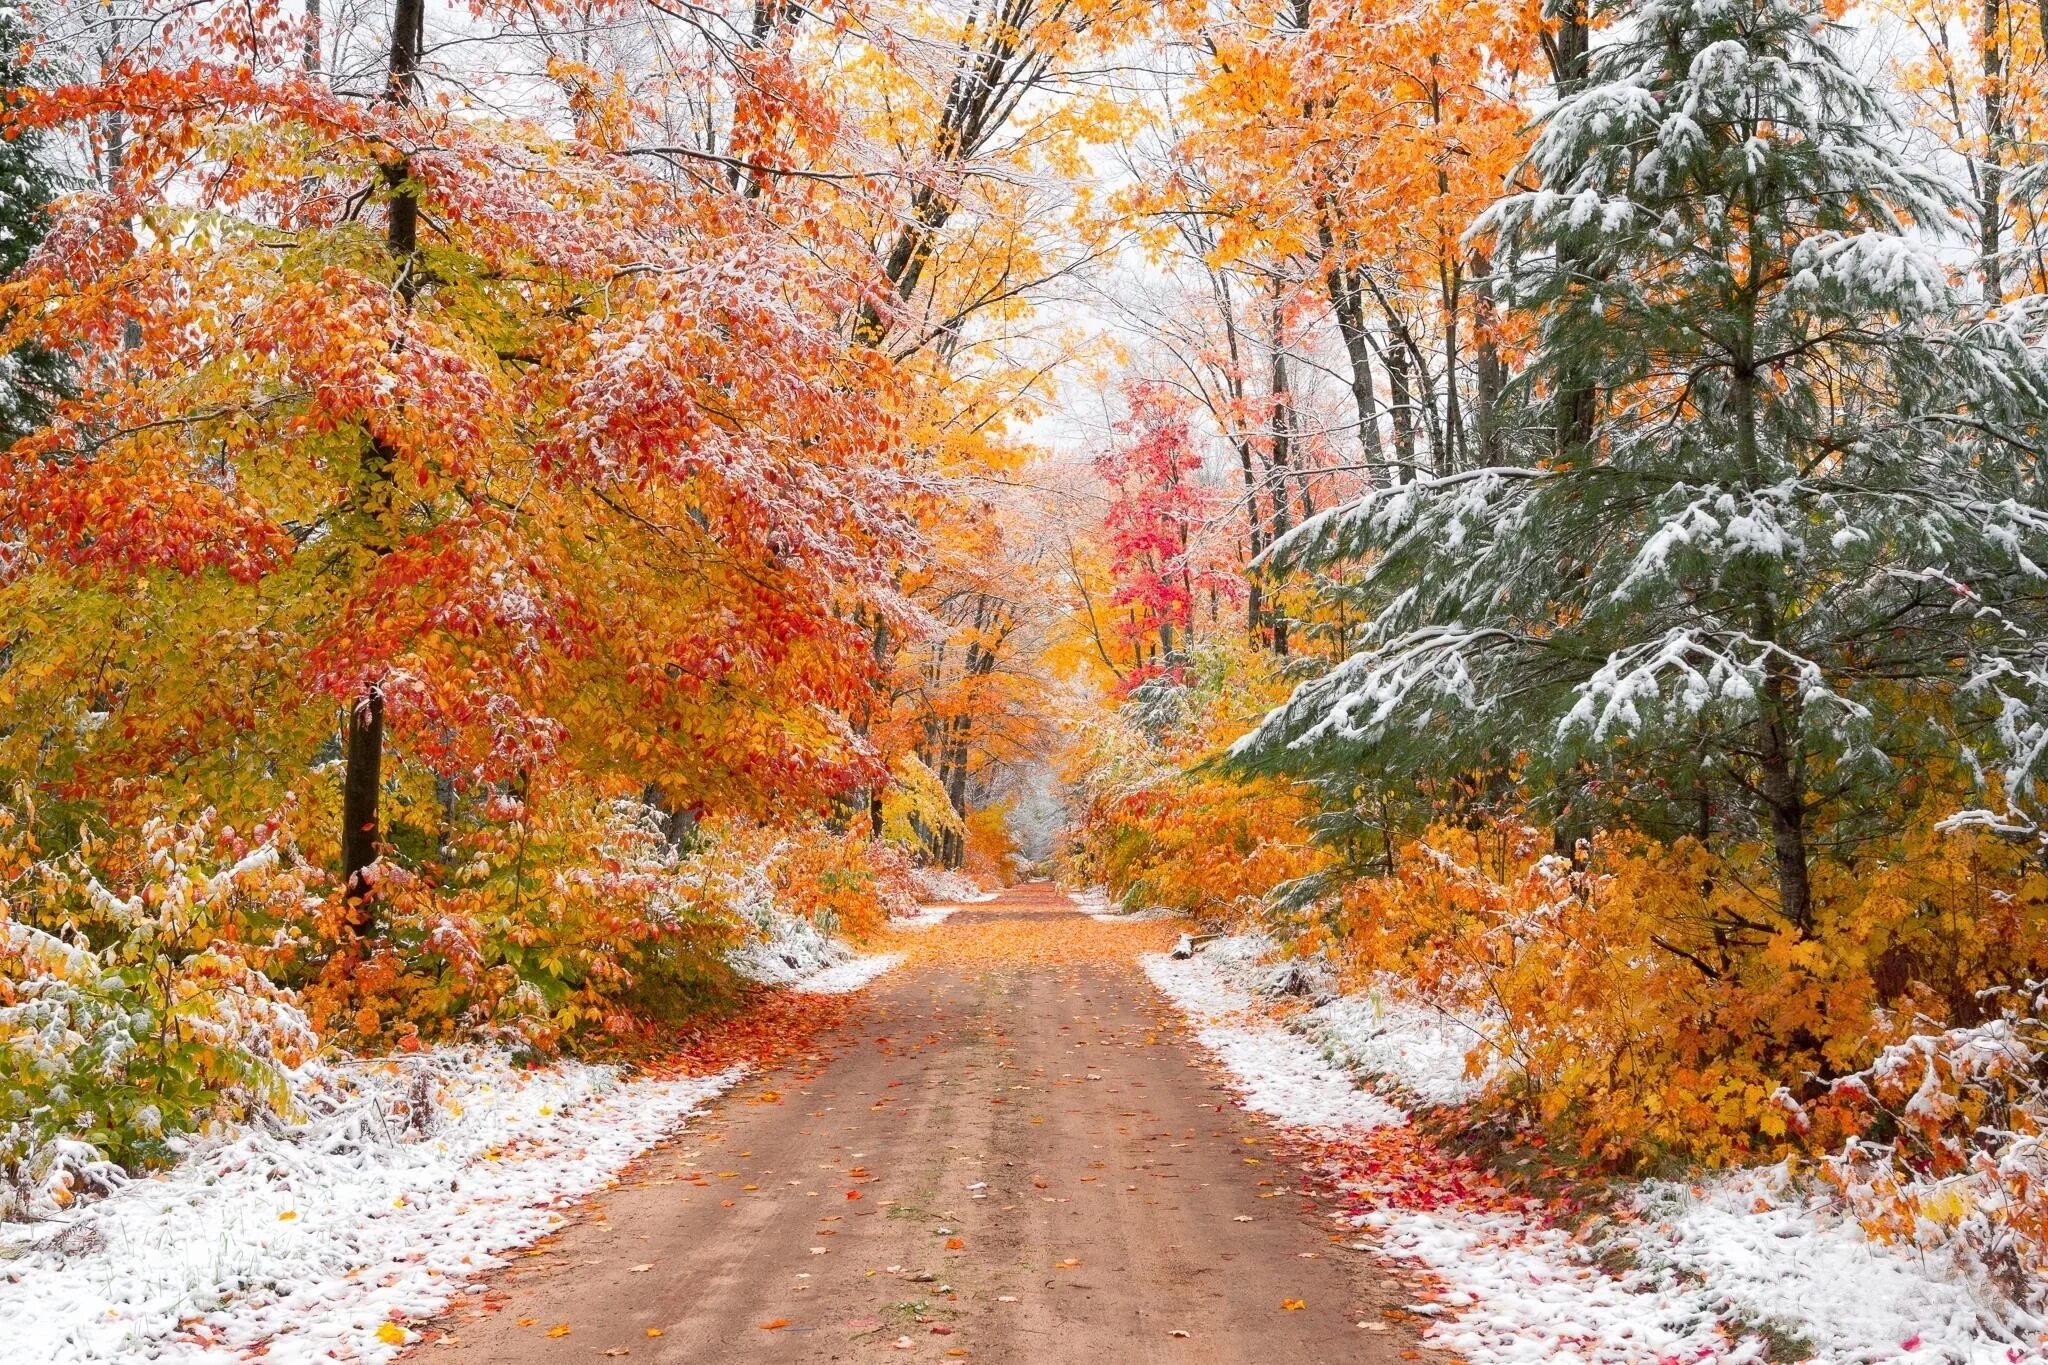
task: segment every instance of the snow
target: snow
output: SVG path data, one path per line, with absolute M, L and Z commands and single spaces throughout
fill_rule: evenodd
M 136 1180 L 62 1221 L 0 1227 L 0 1319 L 8 1323 L 9 1359 L 44 1363 L 218 1360 L 270 1338 L 266 1361 L 283 1365 L 343 1358 L 376 1365 L 396 1355 L 406 1335 L 384 1325 L 432 1314 L 469 1278 L 562 1222 L 561 1205 L 603 1187 L 633 1158 L 742 1076 L 743 1067 L 688 1080 L 624 1080 L 610 1067 L 565 1063 L 529 1072 L 498 1051 L 452 1050 L 359 1067 L 329 1067 L 314 1077 L 304 1123 L 243 1128 L 196 1146 L 178 1166 L 155 1178 Z M 415 1132 L 404 1117 L 416 1092 L 431 1098 L 425 1133 Z
M 1176 912 L 1167 907 L 1158 906 L 1138 911 L 1126 911 L 1112 905 L 1105 888 L 1096 886 L 1068 892 L 1069 899 L 1092 919 L 1101 922 L 1122 923 L 1145 922 L 1178 918 Z
M 905 954 L 897 952 L 855 957 L 796 982 L 793 988 L 807 993 L 842 994 L 857 990 L 902 962 Z
M 1189 1018 L 1202 1045 L 1218 1057 L 1242 1089 L 1246 1107 L 1303 1128 L 1329 1133 L 1405 1122 L 1403 1113 L 1373 1092 L 1360 1089 L 1350 1076 L 1324 1061 L 1308 1043 L 1265 1016 L 1247 990 L 1228 979 L 1217 963 L 1201 956 L 1180 961 L 1157 953 L 1140 959 L 1147 975 Z
M 1427 1340 L 1475 1365 L 1633 1365 L 1637 1362 L 1753 1362 L 1768 1359 L 1764 1329 L 1805 1340 L 1817 1365 L 2012 1365 L 2048 1360 L 2034 1345 L 2042 1324 L 2010 1318 L 1954 1264 L 1872 1242 L 1820 1192 L 1803 1189 L 1780 1167 L 1725 1173 L 1690 1185 L 1648 1181 L 1622 1193 L 1623 1212 L 1590 1242 L 1548 1222 L 1540 1208 L 1467 1171 L 1468 1198 L 1426 1198 L 1427 1170 L 1404 1171 L 1399 1146 L 1389 1161 L 1347 1165 L 1334 1147 L 1328 1171 L 1364 1208 L 1341 1221 L 1374 1231 L 1380 1252 L 1428 1271 L 1440 1292 L 1415 1310 L 1435 1317 Z M 1327 1142 L 1370 1142 L 1407 1122 L 1401 1109 L 1326 1061 L 1380 1075 L 1419 1101 L 1449 1103 L 1472 1097 L 1482 1079 L 1466 1076 L 1464 1056 L 1479 1021 L 1460 1021 L 1400 999 L 1391 982 L 1360 995 L 1327 998 L 1283 1028 L 1260 1002 L 1294 988 L 1329 995 L 1327 976 L 1315 963 L 1272 963 L 1272 940 L 1253 934 L 1222 938 L 1188 961 L 1154 954 L 1141 960 L 1147 975 L 1188 1017 L 1200 1042 L 1221 1060 L 1248 1107 Z M 1595 1259 L 1602 1250 L 1626 1250 L 1629 1269 L 1613 1274 Z
M 1953 1360 L 1978 1365 L 2044 1359 L 2043 1353 L 2006 1339 L 2015 1327 L 2037 1337 L 2041 1323 L 2000 1321 L 2012 1309 L 1998 1305 L 1960 1270 L 1931 1252 L 1924 1261 L 1867 1239 L 1857 1224 L 1837 1217 L 1826 1193 L 1803 1190 L 1781 1165 L 1725 1173 L 1695 1184 L 1645 1182 L 1633 1197 L 1642 1221 L 1625 1233 L 1642 1258 L 1700 1280 L 1724 1313 L 1794 1326 L 1803 1337 L 1822 1345 L 1817 1359 L 1848 1362 Z
M 1429 1105 L 1455 1105 L 1476 1098 L 1492 1077 L 1490 1069 L 1470 1074 L 1467 1059 L 1482 1038 L 1483 1021 L 1465 1019 L 1403 998 L 1393 983 L 1383 983 L 1364 993 L 1340 996 L 1312 1009 L 1302 1028 L 1332 1060 L 1362 1075 L 1386 1081 L 1404 1096 Z
M 949 869 L 919 867 L 913 875 L 920 898 L 927 902 L 956 905 L 983 903 L 997 898 L 1000 892 L 982 889 L 972 878 L 961 872 Z

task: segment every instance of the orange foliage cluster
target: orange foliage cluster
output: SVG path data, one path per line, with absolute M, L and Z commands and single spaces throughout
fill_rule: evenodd
M 1302 843 L 1298 828 L 1314 807 L 1285 783 L 1238 784 L 1222 780 L 1191 779 L 1131 793 L 1104 797 L 1088 812 L 1072 869 L 1081 880 L 1103 884 L 1117 902 L 1134 909 L 1166 907 L 1211 927 L 1255 907 L 1274 887 L 1320 869 L 1328 858 Z
M 1419 996 L 1475 1022 L 1483 1039 L 1472 1064 L 1494 1067 L 1496 1100 L 1574 1137 L 1583 1155 L 1611 1166 L 1641 1170 L 1675 1158 L 1720 1164 L 1779 1154 L 1793 1144 L 1831 1145 L 1862 1120 L 1831 1081 L 1868 1064 L 1891 1031 L 1916 1018 L 1975 1021 L 1979 989 L 2048 971 L 2040 928 L 2048 912 L 2048 879 L 2027 873 L 2021 853 L 1991 838 L 1927 836 L 1900 862 L 1831 873 L 1818 925 L 1805 935 L 1784 922 L 1752 890 L 1764 874 L 1757 849 L 1712 856 L 1688 839 L 1669 846 L 1624 833 L 1594 839 L 1577 864 L 1553 851 L 1548 835 L 1511 821 L 1437 826 L 1401 853 L 1394 875 L 1356 879 L 1302 915 L 1297 947 L 1327 952 L 1353 984 L 1393 977 Z

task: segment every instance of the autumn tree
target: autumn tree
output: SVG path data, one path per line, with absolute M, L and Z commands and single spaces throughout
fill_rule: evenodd
M 1934 773 L 1957 773 L 1980 741 L 1960 693 L 1978 660 L 2010 659 L 2038 634 L 2048 525 L 2027 432 L 2042 420 L 2047 391 L 2026 314 L 1974 314 L 1937 253 L 1967 222 L 1967 195 L 1937 172 L 1901 165 L 1882 95 L 1846 65 L 1816 10 L 1790 0 L 1729 6 L 1645 5 L 1593 57 L 1588 84 L 1544 119 L 1518 191 L 1483 216 L 1474 238 L 1499 248 L 1503 302 L 1530 311 L 1538 327 L 1529 380 L 1555 404 L 1589 378 L 1600 396 L 1587 440 L 1546 465 L 1444 473 L 1336 510 L 1274 548 L 1275 568 L 1360 563 L 1353 591 L 1371 619 L 1365 647 L 1275 711 L 1237 750 L 1247 768 L 1337 777 L 1349 764 L 1386 762 L 1445 777 L 1528 756 L 1520 776 L 1541 810 L 1588 802 L 1667 834 L 1757 830 L 1770 852 L 1779 921 L 1802 933 L 1815 925 L 1814 863 L 1845 856 Z
M 179 8 L 104 75 L 30 100 L 19 126 L 98 139 L 121 129 L 119 172 L 109 189 L 74 197 L 7 297 L 17 342 L 60 348 L 79 376 L 78 393 L 0 459 L 0 521 L 22 548 L 5 584 L 16 634 L 7 766 L 114 815 L 122 802 L 204 801 L 247 812 L 296 793 L 340 813 L 336 860 L 362 934 L 379 859 L 423 865 L 462 793 L 661 790 L 696 808 L 813 806 L 876 764 L 845 718 L 872 665 L 848 613 L 916 540 L 898 502 L 895 390 L 888 364 L 839 332 L 861 283 L 817 258 L 838 230 L 801 200 L 667 177 L 623 149 L 637 109 L 592 101 L 574 69 L 556 87 L 579 127 L 570 138 L 431 97 L 420 4 L 398 7 L 377 89 L 357 94 L 311 69 L 297 16 Z M 386 804 L 402 796 L 409 831 L 394 831 Z

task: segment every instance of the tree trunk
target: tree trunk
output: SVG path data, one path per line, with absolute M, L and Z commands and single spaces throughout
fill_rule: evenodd
M 1766 700 L 1760 749 L 1761 793 L 1770 815 L 1774 858 L 1782 914 L 1803 933 L 1812 925 L 1812 897 L 1805 823 L 1805 802 L 1795 749 L 1797 733 L 1797 704 L 1791 693 L 1792 681 L 1775 668 L 1766 680 Z
M 1389 380 L 1390 406 L 1392 412 L 1398 483 L 1413 480 L 1417 469 L 1410 378 L 1410 367 L 1407 352 L 1397 343 L 1388 347 L 1385 359 Z
M 346 894 L 356 908 L 350 913 L 358 929 L 367 929 L 370 918 L 365 902 L 368 886 L 363 874 L 378 855 L 384 699 L 380 688 L 372 682 L 351 704 L 347 726 L 343 783 L 342 878 Z M 391 191 L 386 247 L 396 266 L 396 289 L 408 309 L 417 296 L 419 197 L 410 187 L 410 162 L 402 155 L 382 166 L 383 178 Z M 405 107 L 414 102 L 423 45 L 425 0 L 395 0 L 389 57 L 387 99 Z M 380 555 L 390 550 L 382 525 L 389 516 L 396 452 L 374 437 L 365 456 L 358 506 L 372 528 L 370 546 Z
M 1326 211 L 1319 223 L 1319 236 L 1324 256 L 1326 290 L 1349 361 L 1351 390 L 1357 412 L 1358 431 L 1363 459 L 1379 480 L 1394 481 L 1381 467 L 1383 455 L 1378 424 L 1370 341 L 1366 328 L 1364 303 L 1359 289 L 1350 277 L 1350 271 L 1336 258 L 1333 232 Z
M 1472 267 L 1476 353 L 1476 421 L 1479 449 L 1479 464 L 1493 468 L 1503 463 L 1505 456 L 1500 407 L 1507 374 L 1498 348 L 1497 317 L 1493 297 L 1489 258 L 1482 252 L 1473 258 Z
M 1986 145 L 1977 176 L 1980 260 L 1986 302 L 1994 307 L 2002 301 L 2002 260 L 2003 175 L 2006 149 L 2004 65 L 2001 0 L 1983 0 L 1981 15 L 1981 38 L 1983 81 L 1981 97 Z
M 345 765 L 342 796 L 342 832 L 341 851 L 344 892 L 351 908 L 349 921 L 358 932 L 368 928 L 370 919 L 365 903 L 369 890 L 366 872 L 378 857 L 383 727 L 383 697 L 380 689 L 372 687 L 350 707 L 345 724 Z
M 1271 310 L 1271 337 L 1269 378 L 1270 400 L 1269 470 L 1272 481 L 1270 493 L 1271 520 L 1270 541 L 1275 543 L 1291 529 L 1290 490 L 1293 448 L 1291 394 L 1284 344 L 1284 323 L 1281 302 L 1276 291 Z M 1289 652 L 1288 625 L 1283 613 L 1269 612 L 1272 628 L 1272 646 L 1276 654 L 1284 656 Z

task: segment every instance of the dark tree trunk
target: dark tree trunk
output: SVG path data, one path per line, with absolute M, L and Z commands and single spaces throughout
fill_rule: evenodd
M 1333 230 L 1326 214 L 1319 223 L 1319 237 L 1324 256 L 1326 290 L 1349 361 L 1351 390 L 1357 415 L 1362 457 L 1378 478 L 1393 482 L 1381 467 L 1383 456 L 1377 413 L 1370 340 L 1367 330 L 1362 292 L 1351 276 L 1351 271 L 1336 256 Z
M 378 856 L 384 699 L 380 688 L 372 683 L 351 705 L 346 729 L 342 824 L 342 879 L 357 929 L 369 927 L 364 872 Z M 409 161 L 402 155 L 383 165 L 383 177 L 391 192 L 386 246 L 396 266 L 396 288 L 408 308 L 417 296 L 419 201 L 411 186 Z M 396 0 L 390 46 L 387 99 L 407 107 L 415 101 L 423 45 L 425 0 Z M 391 548 L 385 527 L 390 519 L 395 451 L 372 437 L 363 462 L 358 511 L 366 518 L 372 550 L 381 555 Z
M 1475 256 L 1472 266 L 1476 344 L 1475 376 L 1476 380 L 1476 422 L 1479 448 L 1478 459 L 1481 466 L 1492 467 L 1502 464 L 1505 456 L 1500 405 L 1505 386 L 1506 372 L 1500 355 L 1496 331 L 1497 319 L 1493 296 L 1489 258 L 1483 253 Z
M 2001 0 L 1982 0 L 1981 33 L 1983 80 L 1981 98 L 1986 144 L 1977 175 L 1980 251 L 1986 301 L 1995 306 L 2003 300 L 2002 257 L 2003 176 L 2006 147 L 2003 33 Z
M 1386 357 L 1397 466 L 1397 483 L 1414 479 L 1417 468 L 1409 360 L 1406 350 L 1398 344 L 1388 346 Z
M 352 908 L 349 920 L 358 931 L 368 927 L 369 916 L 364 904 L 369 891 L 365 873 L 379 856 L 379 806 L 383 736 L 383 697 L 380 689 L 372 687 L 351 706 L 345 724 L 345 767 L 342 796 L 342 876 L 346 896 Z
M 1775 667 L 1766 678 L 1759 764 L 1761 772 L 1760 791 L 1770 817 L 1774 860 L 1782 913 L 1797 928 L 1805 932 L 1812 925 L 1812 897 L 1806 825 L 1806 807 L 1797 749 L 1797 707 L 1792 680 Z

